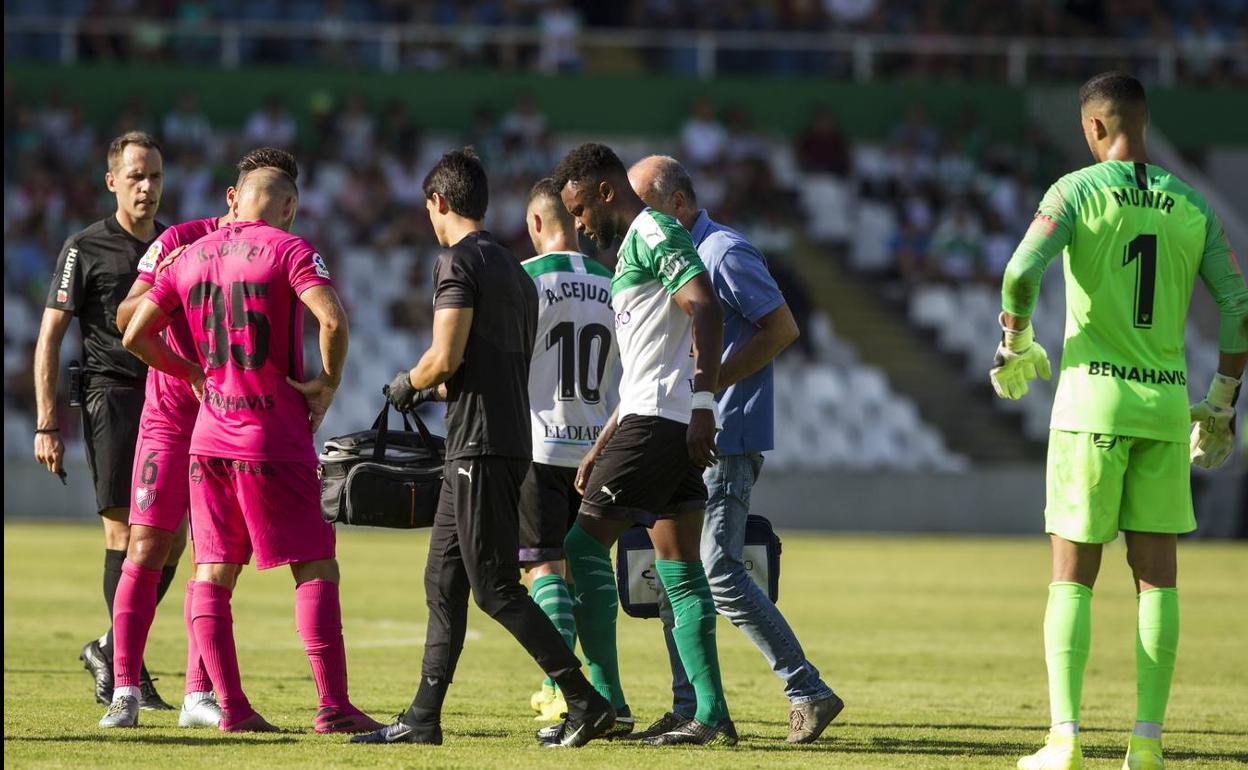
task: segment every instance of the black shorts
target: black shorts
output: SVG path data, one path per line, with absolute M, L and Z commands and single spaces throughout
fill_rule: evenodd
M 536 562 L 555 561 L 564 559 L 563 542 L 577 515 L 582 500 L 574 485 L 577 469 L 533 462 L 520 489 L 519 524 L 520 533 L 519 548 L 519 559 L 522 564 Z
M 145 393 L 143 388 L 113 386 L 102 388 L 87 388 L 84 394 L 82 412 L 86 453 L 95 488 L 98 513 L 110 508 L 122 508 L 129 512 L 133 463 Z
M 583 514 L 605 518 L 629 520 L 651 527 L 656 520 L 705 509 L 708 497 L 701 470 L 689 458 L 686 442 L 687 424 L 655 416 L 628 415 L 622 420 L 596 462 L 586 485 L 587 493 L 579 510 Z

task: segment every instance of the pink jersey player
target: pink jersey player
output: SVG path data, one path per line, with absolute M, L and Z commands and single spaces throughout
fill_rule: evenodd
M 254 547 L 258 568 L 334 557 L 333 529 L 321 519 L 315 453 L 306 399 L 286 379 L 302 380 L 302 307 L 297 296 L 315 286 L 331 285 L 323 260 L 305 240 L 261 222 L 234 222 L 195 242 L 158 280 L 147 297 L 167 313 L 185 312 L 206 377 L 202 409 L 191 439 L 192 521 L 197 562 L 247 563 Z M 281 502 L 281 517 L 266 503 L 271 497 Z
M 189 507 L 189 456 L 191 435 L 200 407 L 199 400 L 185 381 L 153 368 L 149 370 L 132 475 L 132 489 L 129 523 L 175 532 L 182 523 Z M 152 245 L 139 264 L 137 280 L 150 285 L 155 284 L 157 270 L 177 248 L 188 245 L 219 228 L 221 218 L 214 217 L 180 223 L 165 230 Z M 175 353 L 191 360 L 198 360 L 198 354 L 184 313 L 176 313 L 164 333 L 164 339 Z
M 313 429 L 332 399 L 346 355 L 346 325 L 324 261 L 306 241 L 260 219 L 291 223 L 298 194 L 289 175 L 261 170 L 248 176 L 232 209 L 237 220 L 198 240 L 159 276 L 126 336 L 127 346 L 155 367 L 202 385 L 203 400 L 190 442 L 191 522 L 197 567 L 191 594 L 192 629 L 225 714 L 219 728 L 228 731 L 262 731 L 274 728 L 253 709 L 242 688 L 234 645 L 230 601 L 238 572 L 254 552 L 260 570 L 289 563 L 296 581 L 296 626 L 304 642 L 321 702 L 315 724 L 317 732 L 359 732 L 380 727 L 348 701 L 333 528 L 321 518 Z M 302 318 L 305 303 L 318 316 L 325 372 L 310 384 L 302 381 Z M 186 314 L 196 357 L 180 356 L 158 340 L 157 331 L 180 311 Z

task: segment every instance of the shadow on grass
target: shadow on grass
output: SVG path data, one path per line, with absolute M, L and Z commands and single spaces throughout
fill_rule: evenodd
M 42 736 L 4 736 L 4 743 L 91 743 L 95 744 L 112 742 L 117 744 L 132 743 L 173 746 L 181 745 L 190 747 L 212 745 L 270 745 L 298 743 L 295 732 L 287 735 L 279 734 L 273 738 L 257 734 L 253 738 L 217 736 L 189 736 L 137 735 L 119 736 L 113 739 L 98 735 Z
M 29 668 L 14 668 L 4 667 L 4 674 L 48 676 L 63 676 L 73 678 L 78 678 L 83 676 L 81 667 L 70 670 L 63 668 L 35 669 Z M 284 682 L 313 682 L 312 676 L 305 674 L 268 674 L 261 672 L 253 673 L 249 671 L 246 676 L 249 681 L 254 680 Z M 175 672 L 171 671 L 152 671 L 155 680 L 166 676 L 172 679 L 184 676 L 184 671 Z
M 741 747 L 756 751 L 903 755 L 1020 757 L 1033 752 L 1039 747 L 1039 743 L 1027 743 L 992 741 L 988 742 L 938 739 L 905 739 L 876 736 L 860 741 L 842 740 L 828 740 L 800 746 L 788 744 L 781 738 L 758 736 L 743 736 Z M 1166 759 L 1213 761 L 1248 761 L 1248 752 L 1228 752 L 1166 749 Z M 1116 759 L 1122 757 L 1125 747 L 1106 747 L 1084 746 L 1084 757 L 1099 759 Z M 921 725 L 883 725 L 912 727 Z
M 1042 733 L 1048 733 L 1049 725 L 994 725 L 959 723 L 890 723 L 844 722 L 835 724 L 831 727 L 899 728 L 976 730 L 981 731 L 1036 731 Z M 1248 738 L 1248 731 L 1191 729 L 1181 729 L 1167 727 L 1165 731 L 1167 735 L 1185 734 L 1222 736 Z M 1124 732 L 1124 728 L 1088 727 L 1080 726 L 1079 733 L 1113 733 Z

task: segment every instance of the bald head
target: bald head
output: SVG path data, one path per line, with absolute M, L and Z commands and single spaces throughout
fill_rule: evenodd
M 636 163 L 629 169 L 628 176 L 630 184 L 641 199 L 651 208 L 675 217 L 689 230 L 699 211 L 697 201 L 690 175 L 678 161 L 670 156 L 653 155 L 644 158 Z
M 288 174 L 276 168 L 265 167 L 257 169 L 247 174 L 238 186 L 233 206 L 234 220 L 239 221 L 252 221 L 261 220 L 272 226 L 288 231 L 293 223 L 298 200 L 297 186 Z

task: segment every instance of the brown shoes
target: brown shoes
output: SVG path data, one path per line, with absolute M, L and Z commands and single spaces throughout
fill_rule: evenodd
M 787 738 L 788 743 L 799 744 L 810 743 L 817 739 L 844 708 L 844 703 L 838 695 L 833 694 L 826 698 L 793 706 L 789 713 L 790 732 Z

